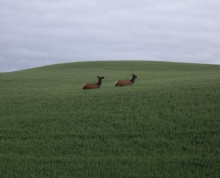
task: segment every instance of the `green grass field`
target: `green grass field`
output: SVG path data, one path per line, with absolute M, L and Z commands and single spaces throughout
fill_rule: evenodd
M 0 178 L 13 177 L 112 177 L 136 178 L 147 177 L 193 177 L 220 177 L 220 65 L 189 64 L 161 62 L 123 61 L 107 61 L 105 62 L 85 62 L 61 64 L 14 72 L 0 74 Z M 133 86 L 121 87 L 113 87 L 116 79 L 131 79 L 131 73 L 135 73 L 138 77 Z M 82 84 L 97 82 L 96 75 L 105 76 L 101 88 L 93 90 L 82 90 Z

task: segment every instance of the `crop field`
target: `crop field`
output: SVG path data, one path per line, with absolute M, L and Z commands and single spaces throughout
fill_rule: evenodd
M 109 177 L 139 178 L 144 177 L 190 177 L 194 178 L 209 177 L 220 177 L 220 66 L 216 65 L 139 61 L 102 61 L 98 62 L 86 62 L 59 64 L 20 71 L 5 73 L 0 73 L 0 177 L 4 178 L 11 177 L 78 177 L 98 177 L 102 178 Z M 133 86 L 119 87 L 113 86 L 117 79 L 130 79 L 133 73 L 138 76 Z M 104 76 L 101 87 L 93 90 L 82 90 L 83 84 L 97 82 L 97 76 Z

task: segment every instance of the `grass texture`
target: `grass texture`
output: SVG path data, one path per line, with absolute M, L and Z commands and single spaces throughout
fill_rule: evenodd
M 220 66 L 216 65 L 189 64 L 179 63 L 131 61 L 107 61 L 105 62 L 86 62 L 59 64 L 26 70 L 0 74 L 0 177 L 94 177 L 122 177 L 126 178 L 157 177 L 220 177 Z M 119 79 L 131 79 L 131 73 L 135 73 L 138 77 L 133 86 L 121 87 L 114 87 L 115 81 Z M 82 84 L 97 82 L 97 75 L 105 77 L 100 88 L 92 90 L 82 90 Z

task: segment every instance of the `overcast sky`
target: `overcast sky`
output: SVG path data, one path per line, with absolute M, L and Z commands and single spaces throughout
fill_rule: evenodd
M 117 60 L 140 60 L 163 61 L 188 62 L 201 63 L 220 64 L 220 0 L 0 0 L 0 72 L 12 71 L 58 63 L 62 63 L 78 61 Z

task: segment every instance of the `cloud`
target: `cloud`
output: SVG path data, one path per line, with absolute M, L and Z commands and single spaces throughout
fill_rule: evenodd
M 219 12 L 220 2 L 216 0 L 211 1 L 199 0 L 183 0 L 179 1 L 169 0 L 162 0 L 148 1 L 150 0 L 128 1 L 123 0 L 115 1 L 88 0 L 74 1 L 66 0 L 62 1 L 54 0 L 38 1 L 34 0 L 26 1 L 22 0 L 12 1 L 6 1 L 0 0 L 1 5 L 0 10 L 0 72 L 16 70 L 57 63 L 80 61 L 99 60 L 152 60 L 184 62 L 211 63 L 220 64 L 220 49 L 219 51 L 220 40 L 219 36 L 220 28 Z

